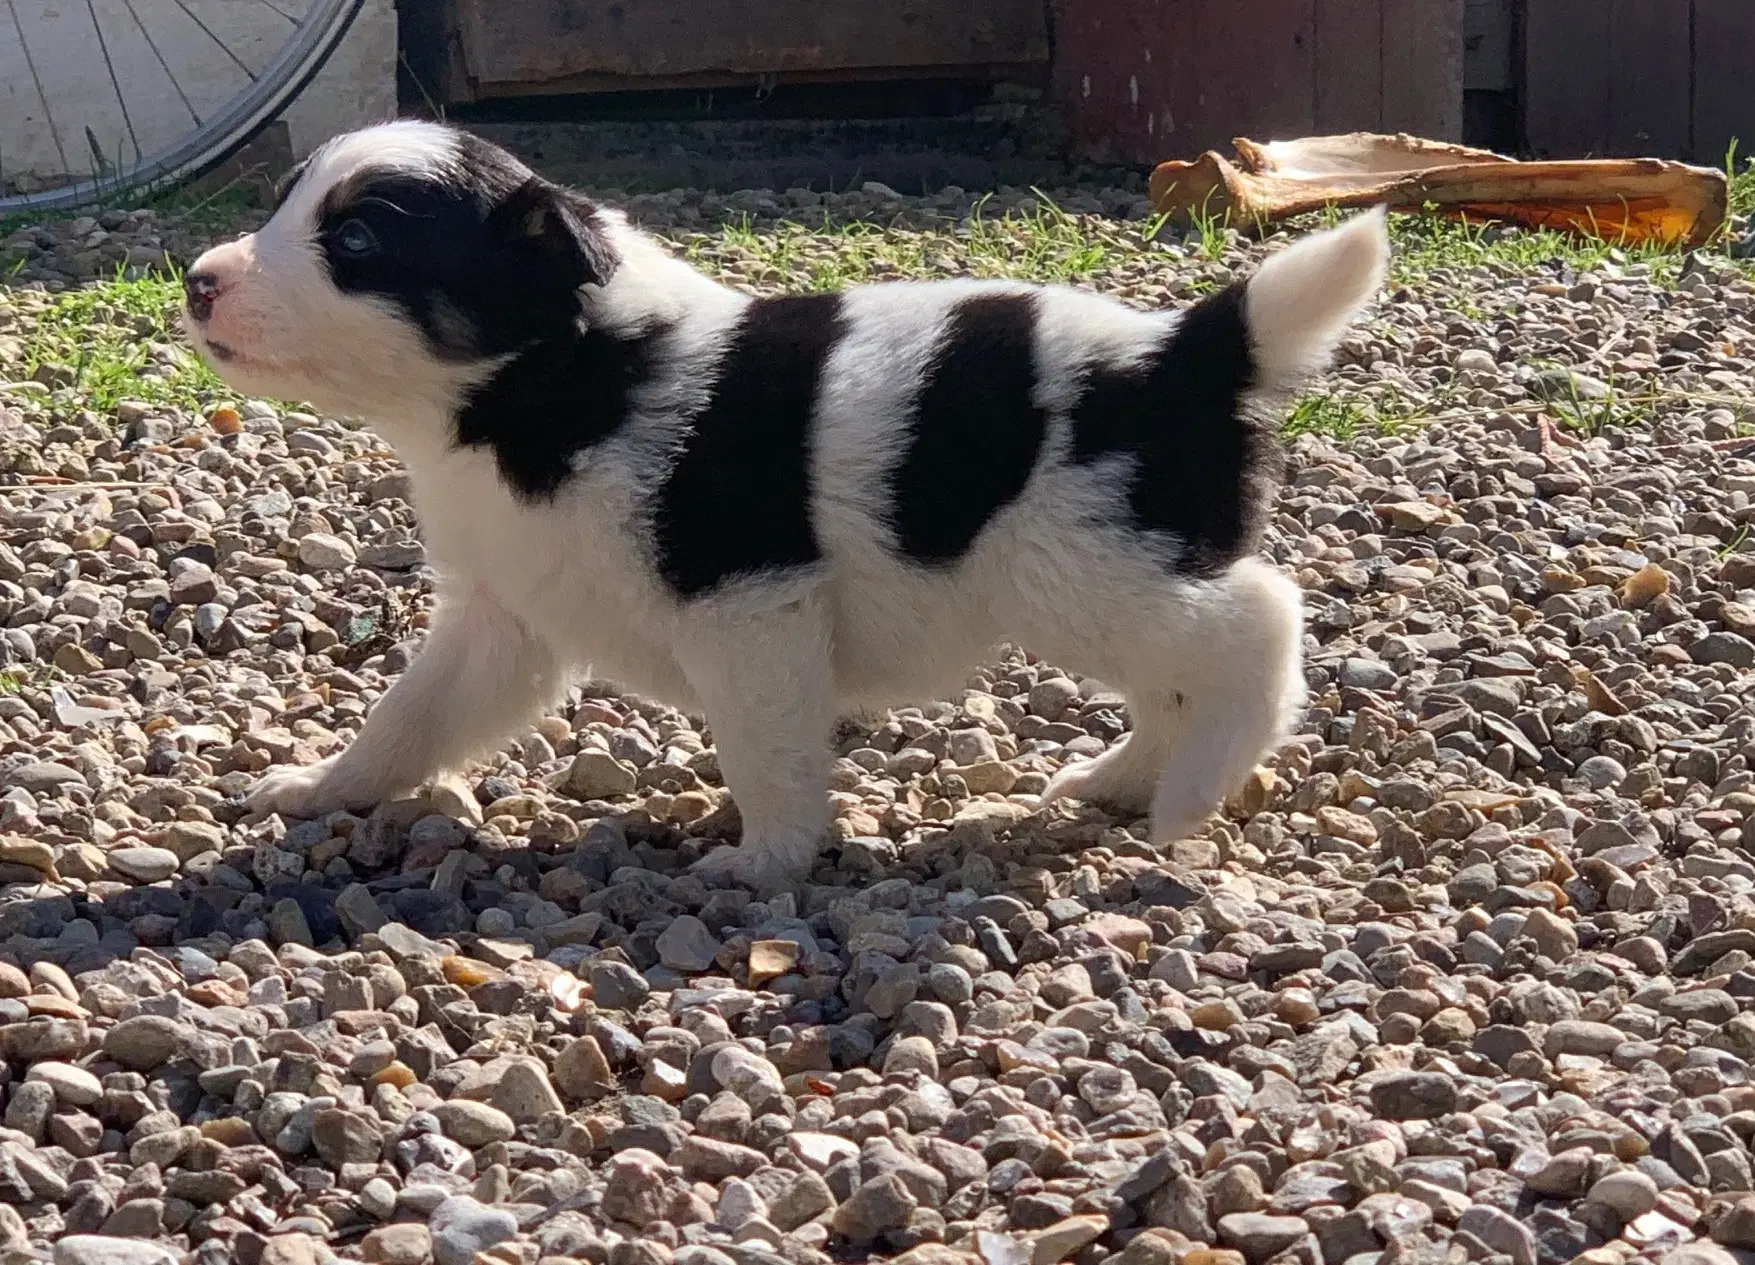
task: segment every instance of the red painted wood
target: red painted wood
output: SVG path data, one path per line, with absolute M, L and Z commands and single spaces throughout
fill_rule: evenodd
M 1315 127 L 1316 0 L 1254 0 L 1245 7 L 1218 0 L 1057 0 L 1056 80 L 1074 148 L 1088 157 L 1145 163 L 1195 155 L 1212 147 L 1228 153 L 1234 136 L 1275 139 L 1307 134 Z

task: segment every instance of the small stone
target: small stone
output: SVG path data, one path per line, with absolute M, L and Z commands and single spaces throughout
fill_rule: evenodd
M 403 1223 L 381 1226 L 365 1235 L 360 1244 L 362 1259 L 374 1265 L 425 1265 L 432 1255 L 432 1237 L 427 1227 L 419 1224 Z
M 338 537 L 324 533 L 313 532 L 300 539 L 298 546 L 298 559 L 301 565 L 313 571 L 338 570 L 353 566 L 356 561 L 356 552 L 352 546 Z
M 1755 1195 L 1743 1195 L 1716 1217 L 1710 1224 L 1710 1236 L 1716 1242 L 1724 1246 L 1744 1249 L 1755 1248 Z
M 375 1122 L 358 1113 L 339 1109 L 318 1111 L 311 1122 L 311 1143 L 325 1161 L 338 1168 L 344 1164 L 377 1162 L 383 1150 L 382 1137 Z
M 181 865 L 177 853 L 161 847 L 126 847 L 109 852 L 106 859 L 111 868 L 139 883 L 154 883 L 162 881 L 176 874 Z
M 181 1254 L 169 1246 L 135 1239 L 126 1239 L 93 1234 L 80 1234 L 63 1236 L 53 1245 L 52 1256 L 54 1265 L 179 1265 Z
M 1108 1216 L 1087 1214 L 1069 1217 L 1033 1232 L 1030 1265 L 1054 1265 L 1075 1255 L 1088 1244 L 1094 1241 L 1110 1228 Z
M 138 1071 L 150 1071 L 161 1066 L 185 1051 L 194 1039 L 194 1033 L 184 1025 L 158 1015 L 144 1014 L 120 1021 L 105 1034 L 103 1048 L 105 1055 L 125 1068 Z
M 1744 637 L 1732 632 L 1713 632 L 1699 639 L 1689 647 L 1689 656 L 1695 663 L 1704 665 L 1725 664 L 1740 670 L 1755 666 L 1755 643 Z
M 871 1241 L 886 1231 L 905 1225 L 917 1202 L 902 1179 L 894 1173 L 885 1173 L 860 1184 L 848 1199 L 835 1210 L 833 1220 L 834 1229 L 855 1242 Z
M 590 1035 L 575 1038 L 557 1057 L 554 1066 L 554 1081 L 564 1095 L 574 1098 L 594 1098 L 613 1091 L 616 1085 L 615 1077 L 599 1043 Z
M 800 947 L 797 942 L 790 940 L 758 940 L 751 943 L 748 958 L 749 981 L 752 988 L 759 987 L 791 971 L 799 959 Z
M 1624 1222 L 1631 1221 L 1653 1210 L 1656 1206 L 1659 1192 L 1655 1181 L 1644 1172 L 1630 1168 L 1606 1174 L 1591 1186 L 1586 1196 L 1587 1201 L 1607 1206 Z
M 1385 1119 L 1400 1121 L 1434 1118 L 1448 1114 L 1456 1110 L 1457 1096 L 1456 1083 L 1452 1078 L 1439 1073 L 1406 1072 L 1391 1075 L 1371 1086 L 1371 1098 L 1374 1111 Z
M 26 1073 L 25 1082 L 42 1082 L 50 1087 L 60 1102 L 77 1107 L 89 1106 L 99 1101 L 103 1094 L 102 1084 L 97 1076 L 83 1068 L 67 1063 L 44 1061 L 32 1065 Z
M 684 914 L 675 917 L 657 938 L 654 945 L 664 965 L 674 970 L 693 973 L 705 971 L 711 967 L 722 946 L 701 920 L 691 915 Z
M 435 1208 L 428 1222 L 435 1265 L 473 1265 L 476 1255 L 515 1236 L 518 1228 L 517 1218 L 511 1212 L 485 1206 L 468 1196 L 458 1195 L 446 1199 Z
M 516 1135 L 516 1126 L 510 1115 L 486 1103 L 456 1099 L 434 1105 L 430 1110 L 446 1136 L 474 1150 L 491 1143 L 510 1141 Z
M 633 793 L 637 784 L 637 771 L 631 766 L 617 760 L 606 751 L 588 750 L 577 755 L 569 769 L 565 783 L 567 793 L 580 800 L 608 799 Z
M 1310 1229 L 1301 1217 L 1256 1213 L 1235 1213 L 1220 1218 L 1216 1226 L 1221 1241 L 1240 1250 L 1249 1261 L 1256 1262 L 1265 1261 L 1303 1239 Z

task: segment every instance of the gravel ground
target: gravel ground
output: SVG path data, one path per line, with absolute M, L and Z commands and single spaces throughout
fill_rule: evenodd
M 165 331 L 175 287 L 150 268 L 188 257 L 211 230 L 150 215 L 0 231 L 0 602 L 0 1257 L 72 1265 L 318 1265 L 336 1256 L 382 1264 L 803 1265 L 876 1258 L 918 1265 L 1416 1265 L 1665 1262 L 1720 1265 L 1755 1245 L 1755 546 L 1755 284 L 1727 258 L 1638 259 L 1539 237 L 1402 226 L 1392 292 L 1290 421 L 1292 466 L 1269 547 L 1307 591 L 1312 705 L 1303 731 L 1200 836 L 1155 848 L 1140 823 L 1031 800 L 1062 761 L 1094 756 L 1126 730 L 1126 712 L 1104 687 L 1010 649 L 955 698 L 899 708 L 875 728 L 844 726 L 832 780 L 838 835 L 808 884 L 762 903 L 683 872 L 728 823 L 715 755 L 698 719 L 588 683 L 488 765 L 421 798 L 315 822 L 243 819 L 233 797 L 272 763 L 313 761 L 342 743 L 417 647 L 431 589 L 402 474 L 370 433 L 274 404 L 229 400 Z M 875 186 L 828 202 L 808 193 L 648 196 L 635 207 L 705 265 L 757 290 L 911 273 L 1002 272 L 1077 280 L 1146 304 L 1178 303 L 1242 270 L 1264 248 L 1215 231 L 1149 246 L 1127 190 L 1001 196 L 975 220 L 961 191 L 911 203 Z

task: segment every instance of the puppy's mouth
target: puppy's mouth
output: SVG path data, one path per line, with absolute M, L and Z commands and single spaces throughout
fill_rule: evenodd
M 237 363 L 243 358 L 231 347 L 227 344 L 211 340 L 204 340 L 204 345 L 209 354 L 215 359 L 223 363 Z

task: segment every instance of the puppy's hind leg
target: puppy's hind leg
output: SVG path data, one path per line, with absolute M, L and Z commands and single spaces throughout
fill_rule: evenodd
M 1252 769 L 1285 737 L 1306 697 L 1302 668 L 1302 603 L 1298 589 L 1288 578 L 1264 563 L 1248 558 L 1208 585 L 1203 585 L 1204 597 L 1189 608 L 1193 618 L 1179 677 L 1185 738 L 1170 752 L 1151 801 L 1153 838 L 1163 842 L 1181 837 L 1243 784 Z
M 827 781 L 836 699 L 831 656 L 832 622 L 826 599 L 811 586 L 782 594 L 752 582 L 729 594 L 698 599 L 688 613 L 689 628 L 677 649 L 678 660 L 701 701 L 718 753 L 720 767 L 744 825 L 741 845 L 714 850 L 693 867 L 702 876 L 747 885 L 763 895 L 805 875 L 824 842 L 829 824 Z
M 1074 799 L 1133 814 L 1151 813 L 1153 838 L 1163 841 L 1181 837 L 1243 783 L 1254 764 L 1273 748 L 1303 700 L 1301 606 L 1297 588 L 1271 568 L 1248 559 L 1211 582 L 1190 583 L 1165 594 L 1163 602 L 1143 604 L 1138 615 L 1088 650 L 1101 665 L 1100 672 L 1125 692 L 1133 731 L 1099 758 L 1067 765 L 1052 778 L 1041 800 Z

